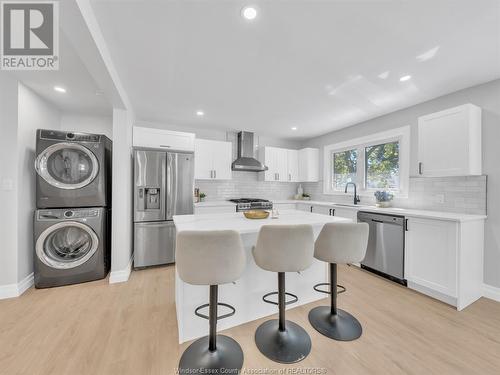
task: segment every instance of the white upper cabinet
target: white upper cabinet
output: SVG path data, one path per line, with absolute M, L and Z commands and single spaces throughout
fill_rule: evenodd
M 287 150 L 287 167 L 288 173 L 286 177 L 287 177 L 288 181 L 292 182 L 296 182 L 299 181 L 299 161 L 298 159 L 299 155 L 299 151 L 297 150 Z
M 195 179 L 222 180 L 228 180 L 232 178 L 231 166 L 232 160 L 232 143 L 230 142 L 219 141 L 200 139 L 195 139 Z
M 280 148 L 272 147 L 263 147 L 260 151 L 261 156 L 261 160 L 268 168 L 268 170 L 264 172 L 264 181 L 288 181 L 288 150 Z
M 315 148 L 305 148 L 298 151 L 298 170 L 299 174 L 298 181 L 303 182 L 319 182 L 319 149 Z
M 467 104 L 420 117 L 418 121 L 418 174 L 422 176 L 455 176 L 478 175 L 482 174 L 481 158 L 481 109 L 473 104 Z
M 260 151 L 260 160 L 269 168 L 264 174 L 264 181 L 296 182 L 313 182 L 318 181 L 319 175 L 319 149 L 308 148 L 300 150 L 296 150 L 273 147 L 263 147 Z
M 161 148 L 167 150 L 192 151 L 194 150 L 194 144 L 195 134 L 193 133 L 178 132 L 161 129 L 140 127 L 135 126 L 133 129 L 133 147 Z

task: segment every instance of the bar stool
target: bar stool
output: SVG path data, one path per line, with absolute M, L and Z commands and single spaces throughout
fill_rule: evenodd
M 327 293 L 331 295 L 330 306 L 320 306 L 313 309 L 309 312 L 309 320 L 311 325 L 320 333 L 330 338 L 341 341 L 351 341 L 360 337 L 362 333 L 362 326 L 356 318 L 347 312 L 337 308 L 337 264 L 344 264 L 360 262 L 364 259 L 366 252 L 368 239 L 369 227 L 367 223 L 326 223 L 322 229 L 315 243 L 314 257 L 319 260 L 329 263 L 330 275 L 330 283 L 321 283 L 314 286 L 315 290 Z M 318 290 L 318 286 L 329 285 L 329 292 Z
M 298 297 L 285 291 L 285 272 L 297 272 L 307 269 L 313 261 L 314 242 L 313 231 L 311 225 L 263 225 L 260 230 L 256 245 L 253 249 L 253 254 L 256 264 L 261 268 L 265 270 L 278 273 L 278 292 L 269 293 L 263 296 L 264 302 L 279 305 L 279 319 L 269 320 L 259 326 L 255 334 L 255 342 L 261 353 L 271 360 L 282 363 L 295 363 L 305 358 L 311 350 L 311 340 L 306 331 L 296 323 L 285 320 L 285 306 L 298 301 Z M 267 297 L 278 294 L 278 302 L 270 301 Z M 290 296 L 292 300 L 286 301 L 286 296 Z
M 224 303 L 218 303 L 218 285 L 234 282 L 242 275 L 246 262 L 242 241 L 238 232 L 229 230 L 220 231 L 183 231 L 177 234 L 176 245 L 176 265 L 179 276 L 184 282 L 195 285 L 210 285 L 210 303 L 199 306 L 195 311 L 195 315 L 209 320 L 209 335 L 201 338 L 192 343 L 183 353 L 179 365 L 179 373 L 193 374 L 202 373 L 222 373 L 222 368 L 225 371 L 230 370 L 235 373 L 242 369 L 243 361 L 243 353 L 239 344 L 232 338 L 222 335 L 217 335 L 216 328 L 217 320 L 234 315 L 235 311 L 234 307 Z M 217 317 L 218 306 L 229 308 L 231 312 Z M 209 307 L 209 315 L 202 314 L 199 310 Z

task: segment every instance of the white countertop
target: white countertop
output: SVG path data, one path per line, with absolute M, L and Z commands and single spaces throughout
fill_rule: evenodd
M 292 202 L 309 205 L 317 205 L 340 208 L 350 209 L 360 211 L 377 212 L 375 213 L 402 215 L 410 217 L 414 217 L 445 220 L 465 222 L 468 221 L 483 220 L 488 217 L 485 215 L 476 215 L 459 213 L 425 210 L 410 209 L 393 207 L 385 208 L 381 208 L 374 206 L 361 205 L 354 206 L 339 204 L 333 202 L 317 201 L 291 200 L 287 202 Z
M 242 212 L 215 214 L 193 215 L 184 215 L 174 216 L 173 218 L 177 231 L 181 231 L 192 230 L 196 231 L 217 230 L 235 230 L 242 234 L 249 233 L 257 233 L 263 225 L 285 225 L 308 224 L 314 226 L 321 226 L 326 223 L 337 222 L 351 222 L 350 219 L 295 210 L 282 210 L 278 219 L 271 219 L 271 217 L 264 219 L 249 219 L 245 218 Z
M 437 211 L 410 209 L 393 207 L 387 208 L 380 208 L 373 206 L 366 206 L 361 204 L 356 206 L 352 206 L 336 203 L 335 202 L 298 200 L 273 200 L 273 204 L 295 204 L 316 205 L 356 210 L 359 211 L 366 211 L 380 213 L 401 215 L 411 217 L 435 219 L 454 221 L 464 222 L 468 221 L 483 220 L 488 217 L 485 215 L 475 215 L 459 213 Z M 236 204 L 228 201 L 209 201 L 205 202 L 196 203 L 195 206 L 200 207 L 233 206 Z
M 226 200 L 219 200 L 217 201 L 210 201 L 198 202 L 194 204 L 196 208 L 197 207 L 214 207 L 229 206 L 233 206 L 233 207 L 237 204 Z

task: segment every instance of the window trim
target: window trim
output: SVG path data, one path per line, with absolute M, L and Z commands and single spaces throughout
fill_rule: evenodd
M 356 138 L 350 140 L 324 146 L 323 161 L 323 194 L 328 195 L 339 195 L 344 194 L 344 190 L 338 190 L 332 189 L 330 183 L 333 177 L 332 163 L 333 157 L 331 157 L 332 153 L 340 152 L 353 149 L 358 149 L 357 175 L 356 182 L 360 196 L 372 196 L 377 189 L 366 189 L 366 181 L 365 148 L 369 146 L 399 141 L 399 161 L 400 189 L 394 192 L 395 196 L 400 197 L 407 197 L 409 185 L 410 153 L 410 125 L 385 131 L 376 133 L 367 136 Z

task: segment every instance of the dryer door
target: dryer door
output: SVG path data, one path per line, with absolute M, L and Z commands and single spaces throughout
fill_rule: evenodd
M 36 253 L 38 258 L 45 264 L 50 267 L 60 269 L 68 269 L 78 267 L 92 257 L 97 250 L 99 245 L 99 240 L 93 229 L 82 223 L 74 221 L 66 221 L 54 224 L 41 233 L 36 242 Z
M 65 189 L 78 189 L 86 186 L 94 180 L 99 171 L 99 163 L 94 153 L 82 145 L 75 143 L 63 143 L 54 144 L 46 148 L 43 152 L 38 155 L 35 164 L 36 171 L 47 183 L 58 188 Z

